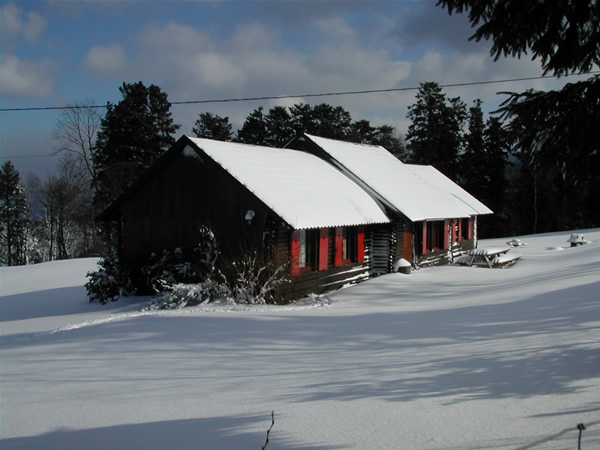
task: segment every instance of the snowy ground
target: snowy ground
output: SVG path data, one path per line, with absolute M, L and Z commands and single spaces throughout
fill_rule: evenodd
M 127 299 L 104 306 L 86 302 L 85 273 L 96 268 L 93 258 L 1 269 L 1 447 L 32 449 L 121 449 L 142 448 L 261 449 L 275 411 L 268 449 L 414 449 L 519 448 L 569 428 L 569 432 L 536 448 L 577 448 L 577 423 L 592 424 L 582 434 L 582 449 L 600 448 L 600 401 L 600 230 L 585 230 L 589 245 L 568 249 L 568 233 L 520 237 L 529 245 L 518 250 L 524 257 L 514 266 L 505 270 L 452 266 L 424 269 L 409 275 L 390 274 L 323 297 L 289 306 L 236 307 L 218 304 L 179 311 L 140 313 L 143 299 Z M 507 239 L 480 242 L 480 246 L 503 244 Z

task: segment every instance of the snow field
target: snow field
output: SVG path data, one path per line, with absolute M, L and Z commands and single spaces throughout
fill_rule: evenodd
M 325 296 L 286 306 L 205 305 L 178 311 L 139 312 L 144 299 L 130 298 L 103 306 L 86 302 L 84 273 L 95 268 L 95 259 L 1 269 L 1 448 L 165 448 L 242 449 L 262 447 L 275 410 L 275 420 L 268 449 L 331 448 L 415 449 L 518 448 L 570 427 L 575 430 L 539 447 L 545 449 L 576 448 L 577 424 L 600 420 L 600 230 L 583 230 L 589 244 L 571 249 L 565 241 L 571 233 L 519 237 L 529 245 L 518 249 L 523 258 L 508 269 L 450 266 L 422 269 L 409 275 L 389 274 Z M 583 432 L 583 448 L 600 448 L 600 425 Z M 481 241 L 479 247 L 502 245 L 509 239 Z

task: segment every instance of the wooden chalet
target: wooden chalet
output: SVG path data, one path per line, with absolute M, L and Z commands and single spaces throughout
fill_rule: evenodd
M 239 255 L 253 249 L 268 250 L 278 264 L 287 264 L 292 281 L 281 294 L 288 298 L 297 298 L 310 293 L 320 293 L 391 271 L 396 260 L 403 257 L 415 265 L 448 262 L 452 257 L 452 253 L 475 247 L 477 215 L 491 213 L 488 209 L 432 167 L 404 165 L 382 147 L 353 144 L 305 135 L 295 140 L 289 148 L 279 149 L 184 136 L 99 216 L 99 220 L 112 222 L 118 226 L 119 248 L 123 260 L 136 270 L 147 264 L 151 253 L 180 248 L 186 253 L 197 247 L 200 226 L 207 226 L 213 230 L 225 257 Z
M 404 164 L 383 147 L 344 142 L 304 134 L 295 139 L 288 147 L 304 150 L 328 162 L 357 183 L 378 201 L 390 219 L 390 223 L 373 227 L 372 244 L 372 270 L 376 273 L 385 273 L 391 271 L 396 260 L 403 258 L 416 267 L 448 263 L 455 257 L 477 246 L 477 216 L 485 214 L 492 214 L 491 210 L 432 166 Z
M 283 295 L 294 297 L 336 288 L 350 280 L 364 279 L 369 276 L 365 237 L 372 226 L 390 221 L 376 201 L 353 181 L 324 161 L 306 152 L 287 149 L 278 149 L 188 137 L 184 136 L 168 151 L 136 182 L 104 211 L 97 219 L 114 223 L 118 226 L 119 248 L 123 260 L 135 269 L 147 264 L 151 253 L 180 248 L 185 252 L 193 250 L 198 244 L 200 225 L 207 226 L 213 230 L 224 257 L 239 255 L 256 248 L 271 251 L 278 264 L 288 264 L 293 282 L 288 285 Z

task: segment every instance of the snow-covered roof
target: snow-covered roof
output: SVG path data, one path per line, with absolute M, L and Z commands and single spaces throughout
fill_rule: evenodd
M 390 221 L 376 201 L 370 196 L 356 183 L 327 163 L 316 156 L 304 152 L 288 149 L 279 149 L 198 138 L 189 138 L 194 144 L 227 171 L 290 225 L 296 229 L 382 223 L 386 223 Z
M 404 164 L 383 147 L 345 142 L 309 135 L 304 135 L 324 151 L 346 170 L 360 180 L 388 205 L 395 209 L 412 221 L 430 220 L 468 217 L 476 215 L 493 213 L 492 211 L 432 166 L 424 166 Z

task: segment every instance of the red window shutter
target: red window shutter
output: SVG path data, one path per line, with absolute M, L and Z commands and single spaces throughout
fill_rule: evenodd
M 329 228 L 322 228 L 320 231 L 319 256 L 319 270 L 324 271 L 328 269 L 328 261 L 329 257 L 328 253 L 329 245 Z
M 474 221 L 471 217 L 468 222 L 468 239 L 471 240 L 472 240 L 474 235 L 473 230 Z
M 335 254 L 334 263 L 335 267 L 341 267 L 343 264 L 343 232 L 342 227 L 336 227 L 335 232 Z
M 292 233 L 291 248 L 291 275 L 295 276 L 300 274 L 300 269 L 299 265 L 300 261 L 300 251 L 301 247 L 300 238 L 300 231 L 297 230 Z
M 362 225 L 358 227 L 358 247 L 357 245 L 358 250 L 357 261 L 360 262 L 364 262 L 365 260 L 365 236 L 364 225 L 363 227 Z
M 422 225 L 423 229 L 422 238 L 422 243 L 423 255 L 427 254 L 429 251 L 427 244 L 427 222 L 425 221 L 423 221 Z
M 449 233 L 451 221 L 447 218 L 444 222 L 444 231 L 443 242 L 441 248 L 444 249 L 448 249 L 449 247 L 449 243 L 448 245 L 449 239 Z

